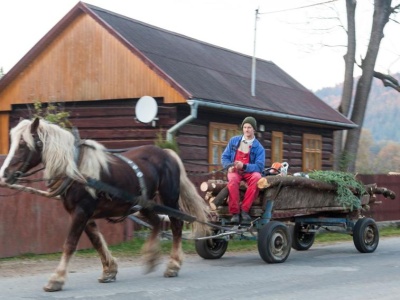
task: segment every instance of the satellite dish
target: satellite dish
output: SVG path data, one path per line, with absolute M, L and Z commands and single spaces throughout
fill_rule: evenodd
M 140 122 L 145 123 L 149 123 L 155 120 L 158 111 L 158 107 L 156 101 L 153 97 L 147 96 L 142 96 L 138 101 L 135 108 L 136 117 Z

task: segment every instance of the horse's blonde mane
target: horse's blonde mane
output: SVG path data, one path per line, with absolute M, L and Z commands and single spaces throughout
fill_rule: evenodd
M 109 155 L 104 150 L 104 146 L 93 140 L 77 141 L 84 145 L 88 145 L 79 147 L 81 153 L 79 167 L 75 160 L 75 148 L 76 139 L 72 133 L 56 125 L 41 119 L 37 130 L 38 136 L 43 144 L 42 159 L 45 166 L 44 175 L 45 178 L 52 179 L 66 175 L 72 179 L 85 182 L 87 177 L 99 179 L 101 170 L 108 172 Z M 31 150 L 35 147 L 33 138 L 30 132 L 30 126 L 33 121 L 23 120 L 16 127 L 11 130 L 11 135 L 12 143 L 18 143 L 21 138 L 25 140 Z

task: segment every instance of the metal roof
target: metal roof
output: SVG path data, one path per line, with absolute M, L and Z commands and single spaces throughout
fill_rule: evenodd
M 320 99 L 271 61 L 257 59 L 256 79 L 256 97 L 251 96 L 251 73 L 252 57 L 169 31 L 87 4 L 84 4 L 96 15 L 135 48 L 184 89 L 194 99 L 202 99 L 218 103 L 240 107 L 250 108 L 274 113 L 306 118 L 309 121 L 314 119 L 328 121 L 347 127 L 354 127 L 353 123 Z

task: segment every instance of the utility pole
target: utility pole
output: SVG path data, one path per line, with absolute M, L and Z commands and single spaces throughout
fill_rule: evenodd
M 251 82 L 251 94 L 254 98 L 255 96 L 255 92 L 256 74 L 256 43 L 257 27 L 258 15 L 259 13 L 257 8 L 255 11 L 255 17 L 254 36 L 254 44 L 252 61 L 252 65 Z

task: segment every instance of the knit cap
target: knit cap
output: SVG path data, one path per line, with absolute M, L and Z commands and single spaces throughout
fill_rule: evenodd
M 243 129 L 244 124 L 248 123 L 249 124 L 253 127 L 254 130 L 257 130 L 257 123 L 255 119 L 256 118 L 254 118 L 250 116 L 249 116 L 245 118 L 242 123 L 241 128 Z

